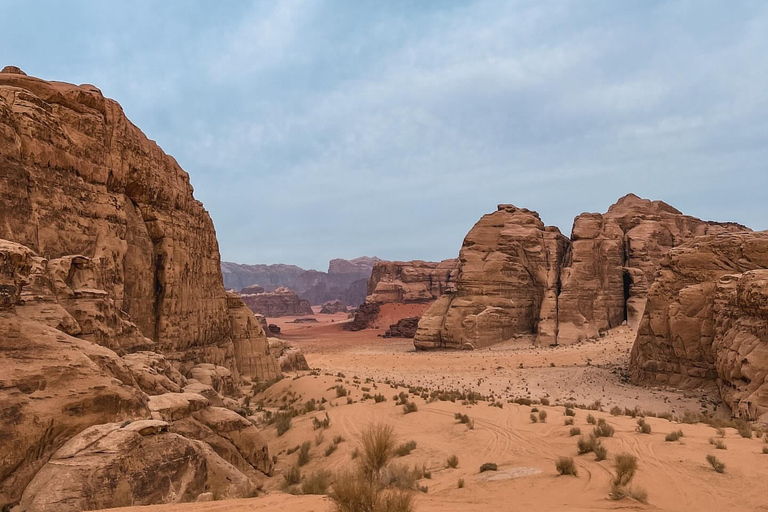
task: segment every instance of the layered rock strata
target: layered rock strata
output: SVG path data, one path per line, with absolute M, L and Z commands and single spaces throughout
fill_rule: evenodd
M 240 297 L 245 304 L 252 312 L 269 318 L 285 316 L 291 316 L 312 315 L 313 313 L 309 301 L 299 298 L 298 295 L 288 288 L 280 287 L 273 292 L 253 293 L 241 293 Z

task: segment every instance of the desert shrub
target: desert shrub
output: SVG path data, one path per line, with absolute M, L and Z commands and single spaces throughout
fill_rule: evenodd
M 726 436 L 726 432 L 724 428 L 720 427 L 716 427 L 715 429 L 716 431 L 716 435 L 721 438 L 723 438 Z
M 576 436 L 581 434 L 581 429 L 578 427 L 572 427 L 570 430 L 570 436 Z
M 311 457 L 310 452 L 311 444 L 309 441 L 305 441 L 300 447 L 298 453 L 298 466 L 302 466 L 309 462 Z
M 680 422 L 687 424 L 693 424 L 701 422 L 702 416 L 698 413 L 689 411 L 685 411 L 682 418 L 680 418 Z
M 300 483 L 301 479 L 301 474 L 300 470 L 298 466 L 292 466 L 287 472 L 283 474 L 285 481 L 286 486 L 294 485 Z
M 538 413 L 539 411 L 538 407 L 532 407 L 531 409 L 531 413 Z
M 623 487 L 612 484 L 610 496 L 612 500 L 621 500 L 627 498 L 631 498 L 642 503 L 647 504 L 648 500 L 647 492 L 643 489 L 638 487 Z
M 596 443 L 596 439 L 594 435 L 590 435 L 589 437 L 581 436 L 577 442 L 577 448 L 579 454 L 584 454 L 592 452 Z
M 713 445 L 714 445 L 716 449 L 726 450 L 727 449 L 727 445 L 720 439 L 709 438 L 709 443 Z
M 564 421 L 564 425 L 566 426 L 570 426 L 574 424 L 574 419 L 572 418 L 566 418 Z
M 608 424 L 604 419 L 599 419 L 597 425 L 593 430 L 595 437 L 611 437 L 615 434 L 615 428 Z
M 615 465 L 614 465 L 616 474 L 613 481 L 614 485 L 624 487 L 628 486 L 632 480 L 637 470 L 637 458 L 631 454 L 623 453 L 615 456 Z
M 330 418 L 327 412 L 326 412 L 323 420 L 319 420 L 318 417 L 313 417 L 313 429 L 316 430 L 321 428 L 325 429 L 329 428 L 330 424 Z
M 746 421 L 742 419 L 738 419 L 733 423 L 736 429 L 740 436 L 744 438 L 751 439 L 753 434 L 751 425 Z
M 419 468 L 415 467 L 411 468 L 404 464 L 389 464 L 380 474 L 380 483 L 385 486 L 401 488 L 401 489 L 410 490 L 418 489 L 418 480 L 423 477 L 423 468 Z
M 588 424 L 593 424 L 593 426 L 596 422 L 595 417 L 590 413 L 589 415 L 588 413 L 586 420 Z
M 337 398 L 345 397 L 349 394 L 348 393 L 347 389 L 342 385 L 338 385 L 334 387 L 335 389 Z
M 384 402 L 387 400 L 385 396 L 381 394 L 375 394 L 373 397 L 375 403 L 379 403 Z
M 497 471 L 497 464 L 488 462 L 483 464 L 482 464 L 479 471 L 480 473 L 488 471 Z
M 540 401 L 541 405 L 545 406 L 549 406 L 550 404 L 550 400 L 547 398 L 541 398 Z
M 640 413 L 640 409 L 636 405 L 636 407 L 632 409 L 626 408 L 624 410 L 624 415 L 629 416 L 633 418 L 636 418 Z
M 725 464 L 719 460 L 716 456 L 710 454 L 706 456 L 706 459 L 715 471 L 719 473 L 724 473 L 725 469 Z
M 339 444 L 345 441 L 344 437 L 340 435 L 335 435 L 332 441 L 335 444 Z
M 681 429 L 676 431 L 671 432 L 665 436 L 665 441 L 671 442 L 678 441 L 682 436 L 683 438 L 683 433 Z
M 315 411 L 317 407 L 317 403 L 315 399 L 311 399 L 305 403 L 304 406 L 304 412 L 307 413 Z
M 623 410 L 621 407 L 615 406 L 610 409 L 610 414 L 614 416 L 619 416 L 623 414 Z
M 408 455 L 415 449 L 417 445 L 415 441 L 411 440 L 398 446 L 394 450 L 394 455 L 398 457 L 402 457 Z
M 324 470 L 320 470 L 305 478 L 301 485 L 301 493 L 306 494 L 319 495 L 326 494 L 332 480 L 332 475 L 330 471 Z
M 324 435 L 322 431 L 315 436 L 315 445 L 318 446 L 324 442 Z
M 658 413 L 657 416 L 658 418 L 665 419 L 668 421 L 672 421 L 672 414 L 669 412 L 665 412 L 663 413 Z
M 768 454 L 768 447 L 763 447 L 762 449 L 762 453 L 764 454 Z
M 651 426 L 642 418 L 641 418 L 637 420 L 637 424 L 636 431 L 637 431 L 644 434 L 650 434 L 651 432 Z
M 393 456 L 395 445 L 395 438 L 393 428 L 383 424 L 380 424 L 370 427 L 364 431 L 361 437 L 361 463 L 366 474 L 377 474 L 387 465 Z
M 531 413 L 530 416 L 531 422 L 534 423 L 538 423 L 539 421 L 539 417 L 537 414 L 533 413 Z
M 337 450 L 338 445 L 334 443 L 332 443 L 327 446 L 325 453 L 326 458 L 327 457 L 329 456 Z
M 447 459 L 446 464 L 448 468 L 455 468 L 458 466 L 459 460 L 457 456 L 456 455 L 452 455 Z
M 410 413 L 417 412 L 418 408 L 415 402 L 410 401 L 406 401 L 402 408 L 404 414 L 408 414 Z
M 468 424 L 472 421 L 468 415 L 459 413 L 457 411 L 454 416 L 456 420 L 460 423 L 464 424 Z
M 465 484 L 465 482 L 463 478 L 459 478 L 461 479 L 458 479 L 457 486 L 459 489 L 463 488 Z
M 539 413 L 539 421 L 543 423 L 546 422 L 547 415 L 547 411 L 543 410 L 542 409 Z
M 301 445 L 297 445 L 292 448 L 287 449 L 286 452 L 287 455 L 290 455 L 294 453 L 299 450 L 300 446 Z
M 282 436 L 286 432 L 291 428 L 292 415 L 288 413 L 276 413 L 274 425 L 275 424 L 278 437 Z
M 556 469 L 560 475 L 570 475 L 577 476 L 577 469 L 574 462 L 573 458 L 569 457 L 558 457 L 555 463 Z
M 334 480 L 329 496 L 332 501 L 337 512 L 375 511 L 378 503 L 380 489 L 369 479 L 362 477 L 361 475 L 351 471 L 347 471 L 338 474 Z M 404 510 L 412 510 L 412 508 L 401 509 Z
M 593 451 L 595 455 L 595 461 L 601 461 L 607 459 L 607 448 L 597 439 L 593 447 Z
M 572 417 L 576 414 L 573 408 L 569 407 L 566 407 L 564 411 L 564 415 L 567 416 Z
M 520 397 L 515 399 L 514 402 L 520 405 L 530 406 L 533 403 L 532 400 L 524 397 Z

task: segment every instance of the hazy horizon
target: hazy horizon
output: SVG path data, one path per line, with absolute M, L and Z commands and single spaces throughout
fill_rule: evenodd
M 738 222 L 758 231 L 768 229 L 768 90 L 768 3 L 747 0 L 725 3 L 707 0 L 601 2 L 596 0 L 375 2 L 323 1 L 242 2 L 221 7 L 204 1 L 143 1 L 128 5 L 89 1 L 55 2 L 10 0 L 0 5 L 2 62 L 44 79 L 93 84 L 122 105 L 131 120 L 183 166 L 216 227 L 223 262 L 285 264 L 326 271 L 330 259 L 375 256 L 390 260 L 440 260 L 457 256 L 463 237 L 479 218 L 504 202 L 538 211 L 543 221 L 569 235 L 574 217 L 583 212 L 602 212 L 627 192 L 668 203 L 684 213 L 709 220 Z

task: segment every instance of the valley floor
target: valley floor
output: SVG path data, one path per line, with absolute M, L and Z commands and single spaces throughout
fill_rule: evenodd
M 619 328 L 602 339 L 570 347 L 533 349 L 523 340 L 484 351 L 415 353 L 410 340 L 380 338 L 381 329 L 351 333 L 340 330 L 346 315 L 318 315 L 316 324 L 292 324 L 290 318 L 279 319 L 285 338 L 302 348 L 310 365 L 320 371 L 285 378 L 254 398 L 270 408 L 291 402 L 298 407 L 311 399 L 326 400 L 324 412 L 314 411 L 294 418 L 290 429 L 278 438 L 274 425 L 264 428 L 272 453 L 277 455 L 275 477 L 265 480 L 265 496 L 250 499 L 118 509 L 123 512 L 162 512 L 331 511 L 330 502 L 323 496 L 296 496 L 281 492 L 284 474 L 296 464 L 298 454 L 292 450 L 306 440 L 311 442 L 310 461 L 300 469 L 305 478 L 317 471 L 351 468 L 359 434 L 370 424 L 381 422 L 392 425 L 401 442 L 416 441 L 416 449 L 395 462 L 425 469 L 431 476 L 418 482 L 429 490 L 417 495 L 417 511 L 580 511 L 605 510 L 726 511 L 768 511 L 765 483 L 768 478 L 768 455 L 762 453 L 763 440 L 742 438 L 733 428 L 725 428 L 726 450 L 717 450 L 708 442 L 717 432 L 706 424 L 683 424 L 653 417 L 647 419 L 652 434 L 637 433 L 635 418 L 607 413 L 613 405 L 681 416 L 686 411 L 715 410 L 713 393 L 680 393 L 635 387 L 623 378 L 634 334 L 627 328 Z M 605 419 L 617 432 L 603 441 L 609 452 L 607 460 L 597 462 L 593 454 L 579 455 L 561 405 L 535 406 L 547 413 L 546 422 L 532 423 L 530 406 L 507 402 L 516 397 L 585 404 L 601 401 L 602 412 L 577 409 L 573 424 L 584 433 L 592 432 L 587 415 Z M 634 483 L 648 492 L 648 505 L 629 500 L 609 500 L 614 455 L 625 452 L 637 456 L 640 465 Z M 492 407 L 487 400 L 464 405 L 459 401 L 428 401 L 411 395 L 419 411 L 406 415 L 393 397 L 411 386 L 421 386 L 430 390 L 470 390 L 492 397 L 504 407 Z M 561 456 L 574 457 L 579 476 L 557 476 L 554 461 Z M 715 454 L 727 467 L 723 474 L 715 472 L 705 460 L 707 454 Z M 474 422 L 474 430 L 454 420 L 455 413 L 467 414 Z M 313 429 L 313 418 L 323 419 L 327 411 L 330 422 L 328 429 Z M 667 442 L 664 435 L 680 429 L 685 435 L 679 442 Z M 499 471 L 479 473 L 481 463 L 496 462 Z M 459 459 L 458 468 L 446 468 L 446 459 L 455 454 Z M 365 393 L 384 395 L 386 401 L 361 400 Z M 336 435 L 344 439 L 332 453 L 326 454 Z M 342 385 L 350 396 L 338 397 L 334 386 Z M 464 488 L 458 488 L 458 479 L 464 479 Z

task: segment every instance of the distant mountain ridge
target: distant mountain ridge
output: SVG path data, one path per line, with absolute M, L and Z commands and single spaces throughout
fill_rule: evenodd
M 262 286 L 266 291 L 273 291 L 280 287 L 286 287 L 294 291 L 300 298 L 308 300 L 312 305 L 320 305 L 327 301 L 340 300 L 345 304 L 355 306 L 363 302 L 366 296 L 367 282 L 376 263 L 383 260 L 376 257 L 363 256 L 349 260 L 343 259 L 334 259 L 329 262 L 328 272 L 304 269 L 295 265 L 277 264 L 256 264 L 252 265 L 227 262 L 222 262 L 221 266 L 225 288 L 239 290 L 255 284 Z

